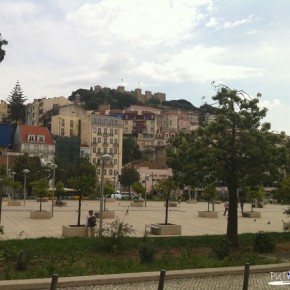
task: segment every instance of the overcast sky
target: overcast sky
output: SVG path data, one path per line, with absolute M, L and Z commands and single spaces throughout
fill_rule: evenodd
M 268 116 L 265 121 L 271 121 L 273 130 L 284 131 L 290 135 L 290 127 L 287 117 L 290 113 L 289 87 L 290 83 L 290 39 L 289 35 L 290 21 L 290 1 L 286 0 L 96 0 L 0 0 L 0 34 L 10 43 L 5 47 L 6 56 L 0 67 L 0 99 L 6 100 L 18 79 L 25 94 L 30 101 L 35 98 L 63 96 L 68 97 L 74 91 L 80 88 L 88 89 L 96 85 L 112 88 L 122 85 L 129 91 L 139 87 L 142 91 L 165 92 L 168 100 L 185 99 L 199 107 L 204 101 L 210 104 L 215 91 L 211 85 L 212 81 L 224 84 L 233 89 L 242 89 L 251 95 L 262 94 L 261 105 L 268 108 Z

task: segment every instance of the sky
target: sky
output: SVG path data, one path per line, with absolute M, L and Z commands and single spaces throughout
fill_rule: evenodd
M 226 85 L 232 89 L 243 90 L 253 97 L 261 92 L 260 106 L 268 108 L 268 114 L 264 121 L 271 122 L 273 131 L 284 131 L 290 135 L 290 125 L 287 121 L 287 116 L 290 112 L 289 86 L 290 72 L 290 39 L 289 35 L 290 21 L 290 1 L 284 0 L 89 0 L 0 0 L 0 33 L 9 43 L 4 47 L 6 54 L 4 61 L 0 65 L 0 100 L 6 100 L 18 80 L 28 101 L 38 98 L 47 97 L 70 96 L 72 92 L 80 88 L 89 89 L 96 85 L 115 89 L 122 84 L 128 92 L 140 87 L 143 93 L 147 91 L 165 93 L 167 100 L 185 99 L 198 107 L 206 101 L 210 105 L 216 92 L 211 83 Z

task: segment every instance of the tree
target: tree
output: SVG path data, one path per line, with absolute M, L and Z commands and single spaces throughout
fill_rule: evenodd
M 214 199 L 216 198 L 217 194 L 217 189 L 215 184 L 214 183 L 210 183 L 212 184 L 208 184 L 205 188 L 204 190 L 204 194 L 203 196 L 208 203 L 208 210 L 209 212 L 209 208 L 210 202 L 212 205 L 212 209 L 214 212 Z
M 49 195 L 49 190 L 48 180 L 42 178 L 38 180 L 31 183 L 33 189 L 33 193 L 38 197 L 39 197 L 40 205 L 40 211 L 42 211 L 42 198 Z
M 122 159 L 123 164 L 126 164 L 135 160 L 143 158 L 142 157 L 142 153 L 139 148 L 139 145 L 138 145 L 133 137 L 130 137 L 123 140 L 123 153 L 122 151 L 123 161 Z
M 72 170 L 72 175 L 69 179 L 68 182 L 70 186 L 77 190 L 78 190 L 79 195 L 78 214 L 77 225 L 80 226 L 81 208 L 82 198 L 85 193 L 88 195 L 92 193 L 96 190 L 97 180 L 96 174 L 96 170 L 95 166 L 88 161 L 84 159 L 81 159 L 80 162 L 77 167 Z
M 19 123 L 24 123 L 25 121 L 25 107 L 24 103 L 27 99 L 24 95 L 20 85 L 18 80 L 15 86 L 11 92 L 8 98 L 9 107 L 9 111 L 8 116 L 11 121 L 11 123 L 15 123 L 17 126 Z
M 132 186 L 132 188 L 138 195 L 139 197 L 140 195 L 143 196 L 145 195 L 145 188 L 140 181 L 135 182 Z
M 167 179 L 161 180 L 157 183 L 155 187 L 159 194 L 160 192 L 165 198 L 165 225 L 169 224 L 168 223 L 168 219 L 169 203 L 171 196 L 173 192 L 177 188 L 176 183 L 170 175 Z
M 285 133 L 275 134 L 270 131 L 270 123 L 261 124 L 261 120 L 266 116 L 267 109 L 259 109 L 259 103 L 260 93 L 254 99 L 248 95 L 243 91 L 232 90 L 225 86 L 214 86 L 217 90 L 217 94 L 212 98 L 218 106 L 216 109 L 215 121 L 209 123 L 188 135 L 182 134 L 171 141 L 171 145 L 167 152 L 167 163 L 173 170 L 175 177 L 183 180 L 179 181 L 194 188 L 199 187 L 203 187 L 218 180 L 227 186 L 229 195 L 229 211 L 227 229 L 227 237 L 233 246 L 238 246 L 237 192 L 239 187 L 254 186 L 261 185 L 266 179 L 268 183 L 270 176 L 274 181 L 281 177 L 281 169 L 287 158 L 285 147 L 283 144 L 285 137 Z
M 57 198 L 56 203 L 59 204 L 60 204 L 61 200 L 61 196 L 63 195 L 64 191 L 64 184 L 62 182 L 58 181 L 59 182 L 56 182 L 55 186 L 55 190 Z
M 6 51 L 2 49 L 2 45 L 3 46 L 8 44 L 8 40 L 7 42 L 4 38 L 3 40 L 2 36 L 0 32 L 0 63 L 3 61 L 6 53 Z
M 140 176 L 136 169 L 134 167 L 130 166 L 126 166 L 122 168 L 121 174 L 119 178 L 120 184 L 123 186 L 129 187 L 129 198 L 131 198 L 131 186 L 136 182 L 140 180 Z

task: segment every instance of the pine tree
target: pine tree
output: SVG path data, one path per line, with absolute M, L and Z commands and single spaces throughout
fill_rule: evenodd
M 25 107 L 24 103 L 27 99 L 24 95 L 18 80 L 15 86 L 8 97 L 9 109 L 8 117 L 9 117 L 11 123 L 18 125 L 20 123 L 24 123 L 25 121 L 25 111 L 26 105 Z

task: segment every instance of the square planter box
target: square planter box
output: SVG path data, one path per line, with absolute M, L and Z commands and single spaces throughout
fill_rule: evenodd
M 8 202 L 8 206 L 21 206 L 21 201 L 9 200 Z
M 290 222 L 283 222 L 283 230 L 290 230 Z
M 87 230 L 85 226 L 85 225 L 76 226 L 72 225 L 63 225 L 62 228 L 62 236 L 67 237 L 87 237 Z
M 243 212 L 242 213 L 242 217 L 253 218 L 261 218 L 261 212 L 253 211 L 245 211 Z
M 29 216 L 33 219 L 50 219 L 51 217 L 51 212 L 47 211 L 31 211 L 31 216 Z
M 131 202 L 131 206 L 136 207 L 143 207 L 144 203 L 144 201 L 142 200 L 140 201 L 133 201 Z
M 185 202 L 193 204 L 197 204 L 197 200 L 193 199 L 192 200 L 188 200 Z
M 103 211 L 103 219 L 114 219 L 115 217 L 115 211 L 108 210 L 104 210 L 106 211 Z M 96 215 L 97 218 L 100 218 L 99 212 L 97 212 Z
M 179 202 L 169 202 L 168 205 L 168 207 L 177 207 L 178 203 Z M 166 207 L 166 203 L 164 203 L 165 208 Z
M 218 218 L 218 212 L 216 211 L 198 211 L 198 217 L 211 218 Z
M 152 224 L 147 226 L 148 228 L 149 226 L 151 230 L 151 234 L 156 235 L 181 235 L 181 225 L 170 224 L 164 225 L 166 224 Z

